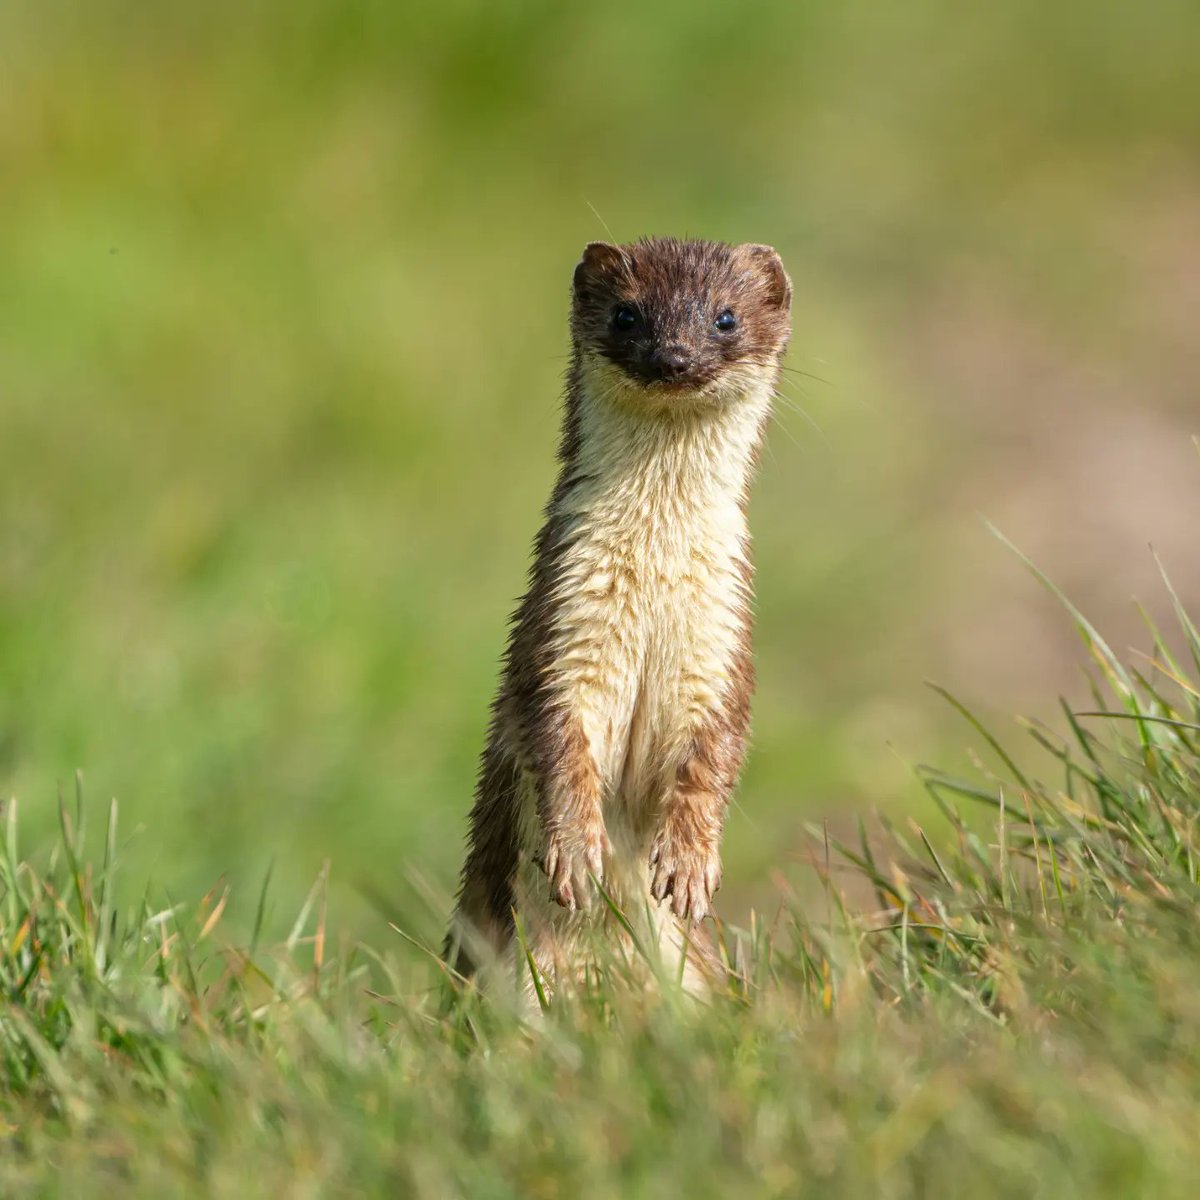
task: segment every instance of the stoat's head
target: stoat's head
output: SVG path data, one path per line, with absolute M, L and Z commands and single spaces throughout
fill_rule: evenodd
M 572 331 L 581 371 L 598 386 L 629 403 L 671 408 L 726 401 L 773 386 L 790 331 L 791 284 L 778 254 L 770 246 L 654 238 L 623 246 L 589 243 L 574 273 Z

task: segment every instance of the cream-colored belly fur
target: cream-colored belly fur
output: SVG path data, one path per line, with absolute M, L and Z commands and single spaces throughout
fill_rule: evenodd
M 605 825 L 611 844 L 605 883 L 625 904 L 649 902 L 648 854 L 664 798 L 696 731 L 721 702 L 744 629 L 747 594 L 745 489 L 770 399 L 769 385 L 756 379 L 754 385 L 721 405 L 680 412 L 647 412 L 636 395 L 627 404 L 611 393 L 584 405 L 579 471 L 583 478 L 558 506 L 576 525 L 570 551 L 562 562 L 555 608 L 555 692 L 579 719 L 603 784 Z M 569 928 L 578 921 L 548 902 L 533 903 L 545 921 Z M 545 891 L 544 881 L 531 880 L 523 891 L 527 902 Z M 528 838 L 536 837 L 531 788 L 526 806 Z

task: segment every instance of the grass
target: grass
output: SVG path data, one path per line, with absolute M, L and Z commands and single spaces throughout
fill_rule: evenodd
M 1116 635 L 1146 528 L 1196 596 L 1187 450 L 1197 391 L 1190 291 L 1200 107 L 1193 103 L 1197 6 L 1013 2 L 962 16 L 941 0 L 628 5 L 395 5 L 363 0 L 132 7 L 127 0 L 50 0 L 0 9 L 0 781 L 6 831 L 0 916 L 3 979 L 0 1193 L 553 1195 L 1170 1193 L 1187 1183 L 1195 1096 L 1192 817 L 1195 811 L 1192 660 L 1118 663 L 1085 627 L 1105 698 L 1060 717 L 999 757 L 986 732 L 1012 708 L 1049 716 L 1068 675 L 1053 630 L 963 513 L 992 512 Z M 502 636 L 552 475 L 570 265 L 607 222 L 618 239 L 665 231 L 777 243 L 797 283 L 789 381 L 752 502 L 760 585 L 755 749 L 727 833 L 723 907 L 736 985 L 701 1009 L 629 988 L 616 962 L 591 994 L 558 1004 L 535 1032 L 495 1003 L 443 1009 L 437 969 L 405 939 L 438 944 Z M 908 776 L 888 741 L 949 763 L 963 716 L 913 684 L 927 670 L 973 698 L 980 767 Z M 874 805 L 892 822 L 813 830 L 810 868 L 790 869 L 808 822 Z
M 728 987 L 700 1004 L 664 985 L 646 992 L 612 959 L 532 1024 L 495 997 L 451 996 L 433 965 L 414 983 L 411 943 L 400 935 L 386 948 L 338 941 L 330 926 L 324 871 L 282 945 L 261 945 L 263 901 L 248 946 L 225 941 L 222 920 L 228 893 L 221 884 L 195 904 L 164 898 L 121 909 L 112 902 L 122 851 L 115 804 L 95 839 L 81 793 L 61 807 L 61 832 L 47 854 L 22 855 L 16 803 L 7 805 L 0 892 L 4 1154 L 0 1167 L 3 1194 L 247 1195 L 578 1196 L 1182 1196 L 1194 1193 L 1200 1101 L 1200 836 L 1200 636 L 1179 606 L 1180 654 L 1158 634 L 1147 660 L 1125 664 L 1072 609 L 1095 670 L 1094 699 L 1084 712 L 1064 708 L 1063 735 L 1031 723 L 1046 779 L 1031 773 L 961 705 L 995 767 L 959 779 L 932 767 L 917 773 L 946 818 L 946 830 L 866 826 L 852 846 L 814 829 L 812 866 L 823 884 L 816 904 L 783 892 L 776 912 L 719 933 L 731 970 Z

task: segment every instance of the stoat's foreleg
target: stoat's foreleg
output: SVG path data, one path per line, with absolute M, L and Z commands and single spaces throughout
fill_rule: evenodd
M 708 914 L 712 898 L 721 883 L 720 842 L 727 807 L 745 751 L 746 707 L 737 705 L 732 712 L 715 712 L 693 738 L 686 755 L 676 771 L 674 782 L 664 801 L 660 823 L 650 853 L 651 894 L 658 901 L 670 897 L 671 909 L 680 919 L 700 920 Z
M 575 716 L 559 716 L 538 768 L 538 812 L 543 841 L 538 860 L 549 882 L 552 899 L 569 910 L 588 907 L 593 892 L 590 876 L 603 879 L 604 857 L 610 850 L 602 813 L 602 786 L 598 765 L 580 722 Z

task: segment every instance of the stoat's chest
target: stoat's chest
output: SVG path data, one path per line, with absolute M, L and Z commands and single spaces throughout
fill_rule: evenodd
M 709 471 L 691 481 L 668 463 L 651 463 L 641 475 L 619 479 L 606 489 L 593 479 L 574 499 L 572 536 L 561 561 L 554 604 L 557 684 L 580 719 L 614 806 L 644 809 L 667 785 L 697 729 L 721 703 L 748 617 L 747 533 L 740 487 L 725 486 Z

